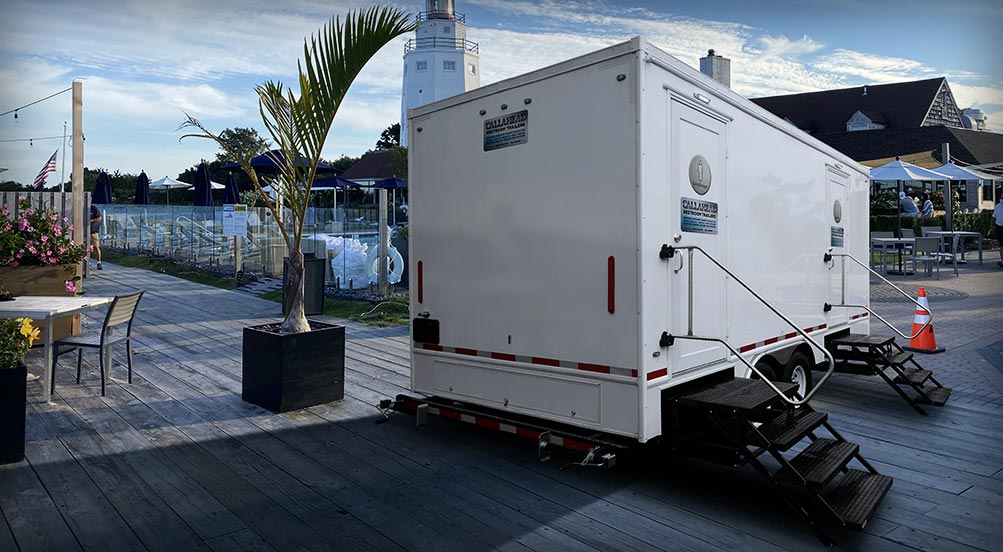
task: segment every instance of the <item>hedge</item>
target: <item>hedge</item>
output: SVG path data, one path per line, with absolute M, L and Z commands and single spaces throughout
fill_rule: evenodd
M 953 225 L 955 230 L 981 232 L 985 238 L 994 238 L 991 211 L 985 210 L 974 213 L 959 213 L 954 215 Z M 931 218 L 901 217 L 901 228 L 913 228 L 917 236 L 921 234 L 920 226 L 945 226 L 945 218 L 942 214 Z M 875 215 L 870 217 L 870 231 L 896 231 L 899 227 L 899 217 L 895 215 Z

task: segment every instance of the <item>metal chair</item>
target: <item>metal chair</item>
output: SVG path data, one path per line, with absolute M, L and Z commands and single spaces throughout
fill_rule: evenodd
M 101 365 L 101 396 L 106 394 L 106 381 L 110 376 L 112 344 L 124 341 L 126 346 L 128 370 L 128 382 L 132 384 L 132 363 L 131 332 L 133 320 L 139 302 L 144 292 L 115 297 L 107 312 L 101 331 L 97 333 L 82 334 L 55 341 L 53 345 L 53 360 L 51 384 L 51 392 L 55 393 L 56 366 L 59 356 L 74 350 L 78 351 L 76 382 L 80 383 L 82 360 L 82 352 L 84 348 L 94 348 L 99 350 Z M 120 329 L 121 325 L 127 325 L 123 334 Z
M 938 232 L 943 230 L 940 226 L 921 226 L 920 230 L 922 235 L 920 236 L 925 237 L 929 236 L 929 232 Z
M 949 260 L 952 263 L 955 276 L 958 276 L 958 262 L 957 255 L 959 248 L 960 240 L 961 236 L 957 234 L 953 234 L 950 243 L 950 251 L 938 251 L 935 255 L 939 261 L 945 263 Z
M 894 233 L 890 231 L 877 231 L 873 232 L 870 232 L 870 236 L 871 266 L 874 266 L 874 253 L 876 249 L 874 239 L 879 238 L 894 238 Z M 881 265 L 885 273 L 887 273 L 887 251 L 885 247 L 881 245 Z
M 907 260 L 911 259 L 913 266 L 913 273 L 918 274 L 916 270 L 917 262 L 923 262 L 925 266 L 925 274 L 930 277 L 934 264 L 937 268 L 937 278 L 940 278 L 938 259 L 939 249 L 939 238 L 935 237 L 921 237 L 916 238 L 911 254 L 906 256 Z

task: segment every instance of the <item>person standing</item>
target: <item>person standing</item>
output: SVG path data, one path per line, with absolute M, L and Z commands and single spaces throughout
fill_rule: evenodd
M 924 191 L 922 195 L 920 211 L 923 218 L 929 218 L 933 216 L 933 205 L 930 196 L 929 192 Z
M 92 247 L 92 251 L 97 261 L 97 270 L 102 270 L 100 243 L 100 228 L 103 218 L 98 208 L 92 204 L 90 208 L 90 244 Z
M 1000 249 L 1000 255 L 1001 259 L 997 264 L 1003 269 L 1003 194 L 997 198 L 997 202 L 994 208 L 992 216 L 995 223 L 995 235 L 996 239 L 999 243 Z

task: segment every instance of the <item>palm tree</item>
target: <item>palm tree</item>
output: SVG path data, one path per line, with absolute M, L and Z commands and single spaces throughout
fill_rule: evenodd
M 270 81 L 256 87 L 262 120 L 281 156 L 272 157 L 280 169 L 271 182 L 263 182 L 250 163 L 250 156 L 231 151 L 219 135 L 207 130 L 202 123 L 187 113 L 183 128 L 197 128 L 200 132 L 183 135 L 212 139 L 240 163 L 277 223 L 288 250 L 289 262 L 289 277 L 286 283 L 286 296 L 293 298 L 278 332 L 295 333 L 311 330 L 304 313 L 304 259 L 301 247 L 301 239 L 312 186 L 321 160 L 321 152 L 338 110 L 351 84 L 371 57 L 397 36 L 415 30 L 410 15 L 393 8 L 375 6 L 344 16 L 344 25 L 337 16 L 323 26 L 317 35 L 309 37 L 304 43 L 304 61 L 298 63 L 299 96 L 278 82 Z M 272 184 L 279 201 L 271 200 L 262 188 L 267 184 Z

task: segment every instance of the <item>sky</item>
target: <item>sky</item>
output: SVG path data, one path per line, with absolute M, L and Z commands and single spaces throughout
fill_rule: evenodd
M 979 0 L 770 0 L 766 1 L 542 0 L 456 0 L 456 10 L 466 15 L 468 39 L 479 43 L 482 86 L 641 35 L 694 68 L 709 48 L 731 59 L 732 89 L 749 98 L 946 76 L 959 107 L 977 107 L 987 113 L 990 129 L 1003 132 L 1002 2 Z M 187 138 L 179 127 L 188 112 L 216 132 L 230 127 L 253 127 L 267 137 L 258 112 L 254 86 L 272 79 L 293 85 L 304 39 L 332 17 L 370 4 L 351 0 L 156 0 L 37 0 L 5 2 L 0 23 L 0 114 L 70 87 L 74 80 L 82 81 L 85 166 L 129 173 L 145 170 L 151 179 L 174 176 L 204 159 L 213 160 L 218 148 L 207 139 Z M 358 156 L 373 147 L 383 129 L 399 120 L 404 35 L 382 49 L 359 75 L 340 109 L 324 150 L 324 157 Z M 9 168 L 0 178 L 29 184 L 57 147 L 57 168 L 48 185 L 61 181 L 63 122 L 71 133 L 71 96 L 68 92 L 0 118 L 0 167 Z M 387 2 L 413 14 L 426 8 L 423 0 Z M 71 150 L 66 150 L 65 180 L 70 179 Z

